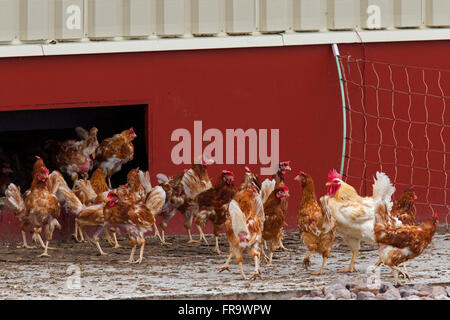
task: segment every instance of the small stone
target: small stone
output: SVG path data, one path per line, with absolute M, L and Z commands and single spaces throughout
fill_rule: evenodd
M 447 296 L 447 293 L 444 287 L 440 286 L 434 286 L 432 289 L 432 295 L 435 299 L 436 298 L 439 296 Z
M 334 291 L 333 294 L 334 295 L 336 299 L 343 299 L 347 300 L 351 299 L 351 292 L 348 290 L 344 288 L 345 289 L 339 289 Z
M 375 294 L 371 292 L 367 291 L 360 291 L 357 295 L 356 299 L 359 300 L 369 300 L 367 299 L 371 298 L 375 297 Z
M 380 293 L 384 293 L 386 292 L 390 289 L 394 289 L 396 290 L 395 286 L 391 283 L 385 282 L 380 285 L 379 293 L 380 291 Z
M 351 293 L 351 299 L 354 300 L 356 299 L 357 295 L 356 293 L 352 292 Z
M 429 296 L 430 294 L 429 292 L 425 291 L 420 291 L 413 289 L 412 289 L 411 293 L 420 297 L 422 297 Z
M 399 287 L 398 290 L 402 298 L 403 298 L 413 295 L 412 288 L 409 286 L 401 286 L 403 287 Z
M 323 292 L 325 295 L 325 296 L 329 294 L 334 294 L 334 291 L 341 290 L 343 289 L 348 291 L 346 288 L 346 282 L 341 279 L 336 279 L 329 284 L 327 285 L 323 288 Z
M 382 294 L 389 300 L 397 300 L 401 299 L 401 296 L 399 290 L 398 290 L 394 287 L 389 289 L 385 292 Z
M 318 288 L 311 290 L 312 291 L 308 294 L 313 297 L 319 296 L 323 296 L 323 289 L 321 288 Z
M 307 295 L 304 296 L 299 299 L 302 300 L 325 300 L 325 298 L 321 297 L 314 297 Z
M 433 288 L 431 286 L 424 284 L 417 284 L 413 286 L 413 290 L 414 289 L 418 291 L 424 292 L 428 292 L 431 295 L 433 291 Z
M 449 296 L 450 298 L 450 286 L 447 286 L 446 288 L 447 296 Z
M 422 300 L 421 297 L 420 297 L 416 295 L 411 295 L 404 298 L 406 300 Z

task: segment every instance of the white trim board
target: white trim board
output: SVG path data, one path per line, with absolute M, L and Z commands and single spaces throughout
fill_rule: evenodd
M 160 38 L 140 40 L 126 40 L 92 41 L 86 40 L 78 42 L 62 42 L 54 44 L 45 43 L 25 44 L 0 44 L 0 57 L 54 56 L 61 55 L 95 54 L 141 52 L 184 50 L 239 48 L 270 47 L 304 45 L 313 45 L 337 43 L 359 43 L 359 39 L 354 31 L 325 31 L 323 32 L 312 32 L 273 34 L 265 35 L 261 34 L 240 36 L 192 37 L 170 38 Z M 450 28 L 422 28 L 420 29 L 409 29 L 358 31 L 365 43 L 381 42 L 444 40 L 450 40 Z

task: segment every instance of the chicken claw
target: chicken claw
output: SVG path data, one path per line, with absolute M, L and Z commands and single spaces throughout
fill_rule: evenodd
M 309 273 L 312 275 L 323 275 L 324 273 L 324 271 L 322 270 L 318 271 Z
M 303 266 L 307 271 L 308 269 L 311 265 L 311 263 L 309 257 L 310 256 L 308 256 L 304 258 L 303 261 Z
M 230 265 L 224 265 L 220 267 L 217 267 L 217 268 L 219 271 L 219 273 L 226 270 L 231 272 L 231 270 L 229 266 Z
M 339 273 L 344 273 L 357 272 L 358 270 L 353 266 L 351 267 L 349 267 L 345 269 L 338 270 Z
M 256 271 L 251 275 L 250 280 L 256 280 L 258 278 L 261 280 L 263 280 L 259 271 L 260 270 Z
M 41 254 L 36 257 L 49 257 L 51 256 L 47 253 L 45 252 Z

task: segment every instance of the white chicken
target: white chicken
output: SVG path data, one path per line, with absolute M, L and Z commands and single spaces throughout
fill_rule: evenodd
M 387 212 L 390 212 L 393 204 L 391 198 L 395 190 L 395 188 L 386 174 L 382 172 L 377 172 L 374 180 L 372 197 L 361 197 L 354 188 L 342 180 L 342 176 L 333 169 L 328 173 L 327 194 L 319 199 L 323 209 L 327 214 L 331 214 L 336 220 L 337 226 L 337 233 L 341 235 L 346 243 L 351 249 L 353 254 L 348 269 L 339 270 L 339 272 L 355 272 L 355 261 L 359 251 L 361 240 L 373 243 L 375 242 L 374 228 L 376 209 L 379 204 L 383 204 L 388 208 Z

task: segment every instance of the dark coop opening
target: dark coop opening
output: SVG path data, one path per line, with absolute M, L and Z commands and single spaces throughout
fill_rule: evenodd
M 98 137 L 99 144 L 104 139 L 131 127 L 133 128 L 137 136 L 133 141 L 135 149 L 134 159 L 122 166 L 122 170 L 113 175 L 111 181 L 113 187 L 126 183 L 126 175 L 130 169 L 138 167 L 142 170 L 148 170 L 148 157 L 146 149 L 145 105 L 134 105 L 128 106 L 71 108 L 63 109 L 48 109 L 17 111 L 6 111 L 0 113 L 0 176 L 1 196 L 4 196 L 4 186 L 12 182 L 20 186 L 23 193 L 31 184 L 31 173 L 36 154 L 41 156 L 50 170 L 55 170 L 50 161 L 50 152 L 45 147 L 46 141 L 50 139 L 60 141 L 71 139 L 79 140 L 74 128 L 80 126 L 87 130 L 94 126 L 98 128 Z M 65 176 L 67 182 L 72 186 L 70 178 Z

